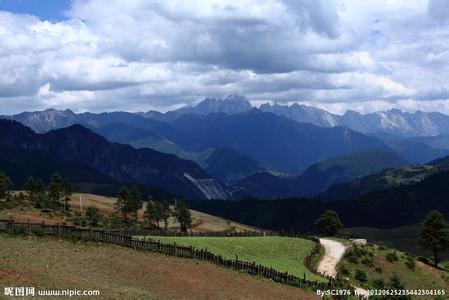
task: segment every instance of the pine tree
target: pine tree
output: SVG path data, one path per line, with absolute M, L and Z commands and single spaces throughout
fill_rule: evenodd
M 8 201 L 10 198 L 10 194 L 13 183 L 12 181 L 4 172 L 0 171 L 0 198 L 6 198 Z
M 100 210 L 94 205 L 92 205 L 87 208 L 85 213 L 85 217 L 89 225 L 94 226 L 98 226 L 101 220 L 101 215 Z
M 154 204 L 156 204 L 152 201 L 148 201 L 144 213 L 143 217 L 144 219 L 144 224 L 149 228 L 151 228 L 153 223 L 155 219 L 155 208 Z
M 128 200 L 129 196 L 129 190 L 127 186 L 122 186 L 119 192 L 118 198 L 115 204 L 114 205 L 114 209 L 122 215 L 123 218 L 127 223 L 128 219 L 128 213 L 126 209 L 125 205 Z
M 27 180 L 25 187 L 26 190 L 28 194 L 28 200 L 33 204 L 35 204 L 36 200 L 37 192 L 37 183 L 33 177 L 29 177 Z
M 37 178 L 39 179 L 35 180 L 36 184 L 36 189 L 37 193 L 44 192 L 45 192 L 45 185 L 42 180 L 41 178 Z
M 64 198 L 64 211 L 67 212 L 70 210 L 70 206 L 69 201 L 70 203 L 71 196 L 73 192 L 73 187 L 71 183 L 66 179 L 63 179 L 62 184 L 62 191 Z
M 423 247 L 428 249 L 432 251 L 434 259 L 434 263 L 435 267 L 438 267 L 439 259 L 439 252 L 449 249 L 449 226 L 440 211 L 434 210 L 429 212 L 425 219 L 423 223 L 419 242 Z
M 141 193 L 136 185 L 133 185 L 129 191 L 129 195 L 128 200 L 125 205 L 127 211 L 132 215 L 134 220 L 137 221 L 138 215 L 138 210 L 142 209 L 143 202 L 142 198 Z
M 154 217 L 158 228 L 160 228 L 160 222 L 163 218 L 163 210 L 162 203 L 158 202 L 154 202 L 154 207 L 155 215 Z
M 63 179 L 58 173 L 54 173 L 51 178 L 51 181 L 48 187 L 48 191 L 52 209 L 55 210 L 59 209 L 62 205 L 60 199 L 62 195 L 63 189 Z
M 162 212 L 161 216 L 163 221 L 164 221 L 164 229 L 167 230 L 168 228 L 168 220 L 170 217 L 172 213 L 172 211 L 169 204 L 165 201 L 162 204 Z
M 190 212 L 186 205 L 183 201 L 178 201 L 174 210 L 174 215 L 180 225 L 180 228 L 182 232 L 187 232 L 187 230 L 191 225 L 192 221 Z

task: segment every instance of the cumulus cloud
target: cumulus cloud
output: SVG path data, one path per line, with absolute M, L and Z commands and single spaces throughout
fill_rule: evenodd
M 302 102 L 341 112 L 349 107 L 364 111 L 396 107 L 408 110 L 419 109 L 432 110 L 442 106 L 449 114 L 449 85 L 445 80 L 449 75 L 449 11 L 444 0 L 415 1 L 385 0 L 316 0 L 274 0 L 262 1 L 250 0 L 232 1 L 214 0 L 196 1 L 176 0 L 164 1 L 74 0 L 66 13 L 67 19 L 56 22 L 42 20 L 35 16 L 0 11 L 0 113 L 14 113 L 18 111 L 49 108 L 70 108 L 77 111 L 144 110 L 154 109 L 165 110 L 209 96 L 221 96 L 231 93 L 243 94 L 255 101 Z

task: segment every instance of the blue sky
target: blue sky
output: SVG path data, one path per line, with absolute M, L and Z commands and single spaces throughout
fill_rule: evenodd
M 203 0 L 53 0 L 0 0 L 0 114 L 51 108 L 96 111 L 125 110 L 129 111 L 168 110 L 209 97 L 222 97 L 229 94 L 244 95 L 255 104 L 271 101 L 287 104 L 296 102 L 319 107 L 339 114 L 351 109 L 364 113 L 395 108 L 407 111 L 425 110 L 449 113 L 449 8 L 447 0 Z
M 67 11 L 70 7 L 70 0 L 0 0 L 0 10 L 3 10 L 15 13 L 22 14 L 31 14 L 37 16 L 42 20 L 56 21 L 60 21 L 66 18 L 64 15 L 64 11 Z

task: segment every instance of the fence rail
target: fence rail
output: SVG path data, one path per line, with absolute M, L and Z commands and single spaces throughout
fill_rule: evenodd
M 151 239 L 138 240 L 129 235 L 125 235 L 106 231 L 101 229 L 90 229 L 67 225 L 51 225 L 43 223 L 39 223 L 19 222 L 11 220 L 0 220 L 0 230 L 8 233 L 19 234 L 52 235 L 64 238 L 107 242 L 144 251 L 151 251 L 173 256 L 204 260 L 224 267 L 243 271 L 270 279 L 274 281 L 302 288 L 323 289 L 332 289 L 341 286 L 341 282 L 328 278 L 328 282 L 322 282 L 307 279 L 305 274 L 301 277 L 278 271 L 270 267 L 260 265 L 255 262 L 247 262 L 238 259 L 237 255 L 235 259 L 227 259 L 213 253 L 204 249 L 198 249 L 191 246 L 182 246 L 175 243 L 166 243 Z M 310 262 L 310 258 L 316 250 L 316 246 L 306 258 Z M 199 236 L 196 232 L 194 236 Z

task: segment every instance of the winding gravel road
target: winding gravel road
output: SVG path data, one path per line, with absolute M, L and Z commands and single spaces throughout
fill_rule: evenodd
M 336 267 L 338 263 L 341 259 L 347 247 L 343 243 L 336 241 L 323 238 L 319 239 L 321 245 L 325 248 L 325 253 L 323 259 L 319 263 L 317 270 L 321 274 L 335 278 L 337 274 Z
M 336 267 L 338 263 L 342 258 L 347 248 L 343 243 L 336 241 L 328 239 L 320 238 L 319 240 L 321 245 L 325 248 L 325 253 L 323 257 L 318 266 L 317 271 L 322 274 L 336 279 L 337 274 Z M 365 295 L 361 298 L 366 299 L 368 298 L 366 290 L 356 286 L 352 287 L 357 291 L 359 295 Z

